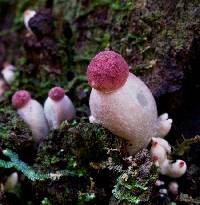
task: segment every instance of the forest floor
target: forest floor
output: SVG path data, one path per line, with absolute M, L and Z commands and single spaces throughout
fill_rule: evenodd
M 14 83 L 4 85 L 0 90 L 0 204 L 7 205 L 28 205 L 40 204 L 51 205 L 74 204 L 108 204 L 112 205 L 123 204 L 169 204 L 192 205 L 200 204 L 200 103 L 200 5 L 198 0 L 187 1 L 183 0 L 156 1 L 148 0 L 71 0 L 67 1 L 57 0 L 11 0 L 0 0 L 0 72 L 5 62 L 9 62 L 16 67 Z M 166 182 L 162 189 L 168 189 L 168 184 L 174 180 L 160 175 L 152 163 L 148 149 L 142 150 L 131 159 L 125 149 L 125 141 L 117 137 L 99 125 L 90 124 L 88 118 L 90 114 L 89 103 L 90 88 L 86 78 L 86 69 L 90 60 L 96 53 L 106 49 L 110 49 L 120 53 L 128 62 L 131 72 L 138 76 L 148 85 L 156 99 L 159 113 L 167 112 L 173 120 L 172 129 L 166 139 L 171 143 L 173 150 L 173 159 L 182 159 L 188 164 L 187 172 L 180 178 L 176 180 L 179 185 L 179 194 L 175 197 L 169 194 L 162 195 L 154 185 L 157 178 Z M 11 98 L 15 91 L 22 89 L 28 90 L 33 98 L 43 104 L 47 97 L 49 89 L 55 86 L 61 86 L 73 102 L 76 109 L 76 119 L 64 124 L 58 129 L 50 132 L 47 139 L 37 144 L 32 139 L 31 131 L 17 115 L 11 104 Z M 27 9 L 37 10 L 37 14 L 30 22 L 33 33 L 29 35 L 23 23 L 23 12 Z M 13 190 L 2 190 L 9 175 L 17 171 L 18 175 L 18 184 Z M 1 89 L 5 91 L 1 96 Z M 0 75 L 1 81 L 4 76 Z

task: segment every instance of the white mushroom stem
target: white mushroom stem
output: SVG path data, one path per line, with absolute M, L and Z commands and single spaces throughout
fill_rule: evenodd
M 34 140 L 37 142 L 44 138 L 48 135 L 49 130 L 48 126 L 44 113 L 43 107 L 35 100 L 31 99 L 32 100 L 29 100 L 27 104 L 21 108 L 18 109 L 17 112 L 22 119 L 28 124 L 32 132 Z
M 185 174 L 187 168 L 186 163 L 182 160 L 175 160 L 177 161 L 173 163 L 173 161 L 166 159 L 160 166 L 160 172 L 163 176 L 164 175 L 168 176 L 172 178 L 177 178 L 181 177 L 184 173 Z
M 44 109 L 45 115 L 49 125 L 50 129 L 55 129 L 59 128 L 60 124 L 64 121 L 73 119 L 75 116 L 75 110 L 74 106 L 69 98 L 65 95 L 61 100 L 58 101 L 52 100 L 49 96 L 45 102 L 44 107 Z
M 177 195 L 178 193 L 179 186 L 177 182 L 173 181 L 171 182 L 170 183 L 168 187 L 169 189 L 169 193 L 170 191 L 173 195 Z
M 160 138 L 156 137 L 158 138 L 152 137 L 152 146 L 156 143 L 157 143 L 164 148 L 167 153 L 170 154 L 171 154 L 171 147 L 169 143 L 164 139 Z
M 29 25 L 29 23 L 30 19 L 36 15 L 36 11 L 27 9 L 24 13 L 24 23 L 27 30 L 31 33 L 32 33 L 32 31 Z
M 156 137 L 160 137 L 164 138 L 169 132 L 171 128 L 172 124 L 172 119 L 170 119 L 169 120 L 168 115 L 169 114 L 165 113 L 163 114 L 160 116 L 159 116 L 157 124 L 157 128 L 158 136 Z
M 15 172 L 11 174 L 7 179 L 4 186 L 4 191 L 10 191 L 14 189 L 18 182 L 18 176 L 17 172 Z
M 165 182 L 160 180 L 156 180 L 155 185 L 155 186 L 159 186 L 158 187 L 165 184 Z
M 161 145 L 156 142 L 156 143 L 153 144 L 150 151 L 151 152 L 152 160 L 155 161 L 153 162 L 157 164 L 158 161 L 158 166 L 162 163 L 167 159 L 167 155 L 165 150 Z
M 15 78 L 15 74 L 14 70 L 15 72 L 15 67 L 14 66 L 10 64 L 6 64 L 4 67 L 4 68 L 1 72 L 3 76 L 3 77 L 8 84 L 11 84 Z
M 152 160 L 154 161 L 155 165 L 159 167 L 160 171 L 161 174 L 164 175 L 168 176 L 172 178 L 176 178 L 180 177 L 185 173 L 187 168 L 186 163 L 182 160 L 176 160 L 176 162 L 174 162 L 171 160 L 167 159 L 167 153 L 170 154 L 171 152 L 171 147 L 167 141 L 161 138 L 154 138 L 153 136 L 152 140 L 152 144 L 150 152 L 151 152 Z

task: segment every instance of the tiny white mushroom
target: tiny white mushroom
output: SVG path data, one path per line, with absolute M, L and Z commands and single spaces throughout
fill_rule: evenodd
M 11 174 L 7 179 L 4 186 L 4 191 L 10 191 L 14 189 L 18 182 L 18 176 L 17 172 L 15 172 Z
M 168 193 L 167 189 L 163 189 L 165 188 L 161 189 L 160 188 L 159 193 L 163 194 L 167 194 Z
M 177 195 L 178 193 L 179 186 L 177 182 L 173 181 L 171 182 L 170 182 L 168 186 L 169 190 L 169 193 L 170 191 L 173 195 Z
M 72 102 L 67 95 L 65 95 L 64 91 L 65 90 L 59 87 L 54 87 L 49 91 L 47 100 L 45 101 L 44 108 L 45 115 L 49 125 L 50 129 L 57 129 L 63 121 L 68 120 L 72 120 L 75 116 L 75 111 L 76 113 L 74 106 Z
M 150 150 L 153 162 L 157 165 L 157 161 L 158 162 L 158 166 L 160 166 L 160 164 L 164 162 L 167 158 L 167 155 L 165 149 L 157 142 L 153 142 L 151 148 L 151 150 Z
M 45 117 L 43 108 L 40 103 L 33 99 L 31 99 L 30 93 L 24 90 L 20 90 L 15 93 L 12 98 L 12 103 L 13 107 L 17 109 L 17 112 L 19 115 L 25 122 L 30 128 L 32 132 L 34 140 L 37 142 L 41 140 L 47 136 L 49 131 L 48 125 L 47 121 Z
M 155 143 L 157 142 L 159 145 L 163 147 L 168 154 L 171 154 L 171 146 L 170 145 L 165 139 L 152 137 L 152 142 Z
M 26 11 L 25 9 L 24 16 L 24 23 L 27 30 L 31 33 L 32 33 L 32 31 L 29 25 L 29 23 L 30 19 L 36 15 L 36 11 L 28 9 Z
M 182 160 L 177 160 L 174 162 L 171 160 L 166 159 L 160 166 L 160 173 L 163 175 L 170 176 L 168 177 L 174 178 L 178 178 L 182 176 L 186 172 L 187 168 L 187 167 L 186 163 Z
M 169 120 L 168 115 L 169 114 L 165 113 L 163 114 L 160 116 L 159 116 L 157 124 L 158 128 L 157 126 L 158 131 L 157 129 L 158 133 L 158 136 L 163 138 L 164 137 L 168 134 L 171 128 L 172 124 L 172 119 L 170 119 Z
M 10 84 L 14 81 L 15 77 L 15 72 L 16 68 L 12 65 L 8 63 L 4 63 L 3 68 L 3 70 L 1 72 L 5 81 L 9 84 Z

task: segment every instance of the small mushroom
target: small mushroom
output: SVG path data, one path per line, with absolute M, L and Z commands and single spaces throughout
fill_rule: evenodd
M 152 137 L 152 146 L 156 146 L 154 145 L 158 144 L 163 147 L 168 154 L 171 154 L 171 147 L 169 143 L 164 139 L 160 138 L 156 137 L 158 138 Z
M 36 15 L 36 11 L 28 9 L 26 11 L 25 9 L 24 16 L 24 23 L 27 30 L 31 33 L 33 33 L 29 25 L 29 23 L 30 19 L 34 17 Z
M 4 62 L 3 69 L 1 72 L 5 81 L 9 84 L 11 84 L 15 78 L 15 72 L 16 68 L 12 65 L 11 64 L 6 62 L 5 64 Z
M 152 159 L 155 164 L 159 166 L 162 163 L 167 159 L 167 155 L 165 149 L 157 142 L 153 142 L 151 148 L 150 152 L 151 152 Z
M 178 194 L 178 191 L 179 187 L 178 183 L 174 181 L 170 182 L 168 186 L 169 192 L 173 194 L 175 196 L 179 195 Z
M 14 189 L 18 182 L 18 176 L 17 172 L 12 173 L 10 176 L 9 175 L 5 183 L 4 187 L 4 191 L 9 192 L 7 191 L 12 191 Z
M 20 90 L 16 92 L 15 93 L 12 97 L 12 103 L 13 107 L 17 109 L 17 112 L 19 115 L 25 122 L 30 128 L 32 132 L 34 140 L 37 142 L 38 142 L 47 136 L 49 131 L 48 125 L 47 121 L 45 117 L 43 108 L 40 104 L 40 103 L 33 99 L 31 99 L 30 93 L 24 90 Z
M 168 177 L 174 178 L 178 178 L 182 176 L 184 174 L 185 174 L 187 167 L 186 163 L 182 160 L 177 160 L 174 162 L 171 160 L 166 159 L 160 166 L 160 173 L 163 175 L 170 176 Z
M 45 115 L 49 125 L 50 129 L 57 129 L 63 121 L 67 120 L 72 120 L 75 116 L 76 111 L 72 102 L 67 95 L 65 95 L 64 89 L 63 89 L 60 87 L 54 87 L 49 91 L 47 100 L 45 101 L 44 108 Z

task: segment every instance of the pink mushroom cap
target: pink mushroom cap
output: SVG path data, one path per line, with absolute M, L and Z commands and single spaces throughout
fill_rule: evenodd
M 13 107 L 17 109 L 21 108 L 28 103 L 28 102 L 31 98 L 30 93 L 25 90 L 20 90 L 16 92 L 15 93 L 12 97 L 12 103 Z
M 184 165 L 185 167 L 185 162 L 182 160 L 180 160 L 179 165 L 179 166 L 181 169 Z
M 88 66 L 87 71 L 87 76 L 90 86 L 98 90 L 105 92 L 109 92 L 117 89 L 123 86 L 125 83 L 128 77 L 129 71 L 128 65 L 123 57 L 119 54 L 113 51 L 103 51 L 99 53 L 93 58 Z
M 60 87 L 56 87 L 52 88 L 49 92 L 48 95 L 51 99 L 55 101 L 59 101 L 60 100 L 64 97 L 65 93 L 64 89 Z

